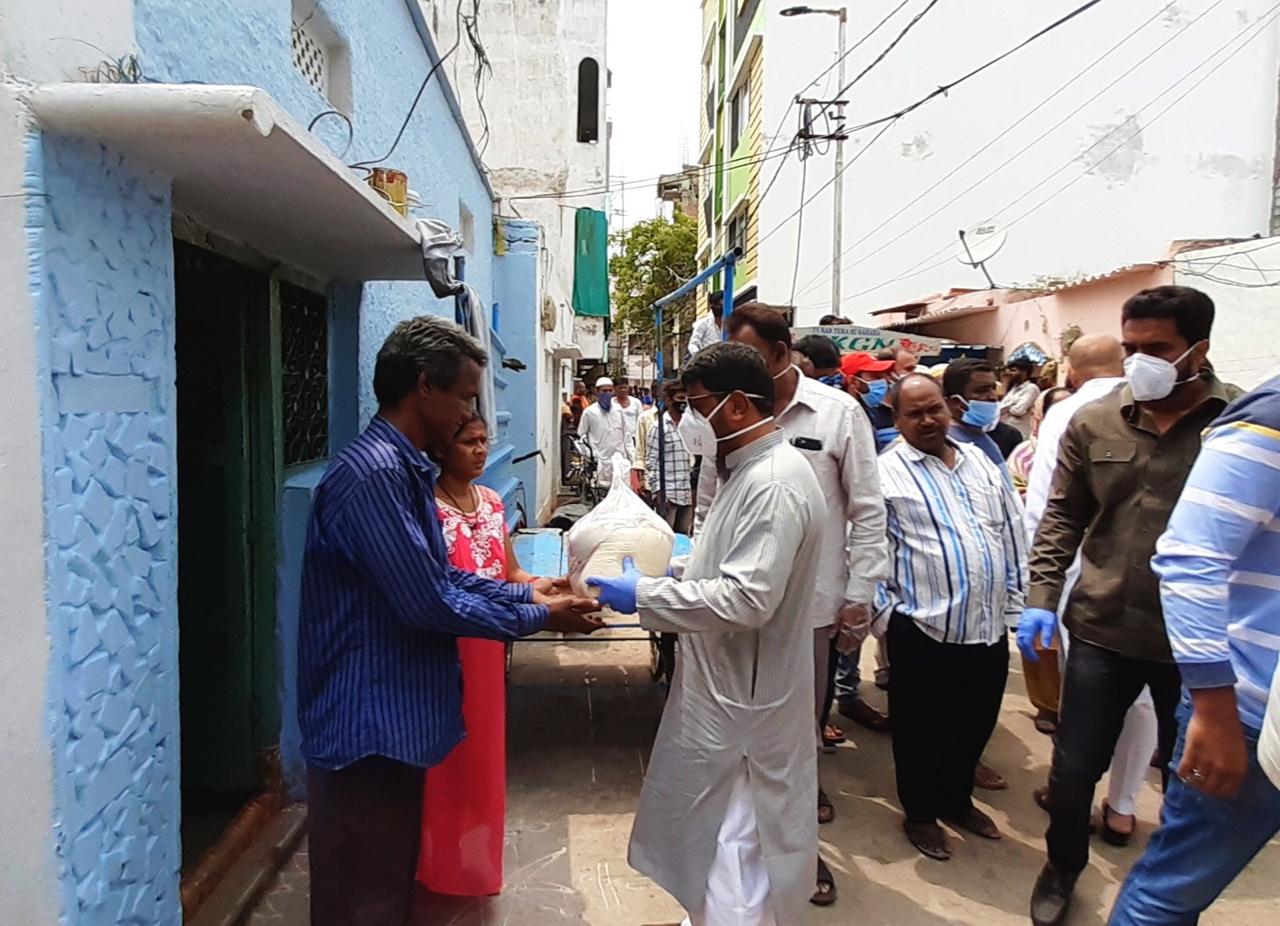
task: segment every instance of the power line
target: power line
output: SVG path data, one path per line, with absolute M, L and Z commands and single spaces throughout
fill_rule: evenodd
M 761 153 L 728 159 L 717 164 L 713 162 L 705 165 L 697 165 L 678 171 L 612 185 L 600 185 L 564 191 L 512 195 L 502 199 L 509 201 L 519 201 L 545 199 L 558 199 L 593 196 L 630 189 L 639 189 L 653 185 L 664 177 L 685 175 L 692 176 L 705 175 L 724 168 L 750 165 L 767 161 L 787 154 L 791 148 L 791 141 L 785 146 L 771 148 Z
M 895 112 L 851 128 L 850 131 L 856 131 L 872 127 L 887 122 L 891 123 L 925 105 L 937 97 L 946 95 L 953 89 L 985 71 L 1102 2 L 1102 0 L 1090 0 L 1086 3 L 1048 25 L 1021 42 L 956 79 L 940 86 L 923 97 Z
M 357 162 L 347 166 L 353 168 L 367 167 L 384 162 L 394 154 L 422 97 L 433 77 L 443 64 L 458 48 L 462 40 L 462 0 L 458 0 L 456 15 L 458 23 L 458 34 L 453 45 L 431 68 L 419 87 L 390 147 L 385 154 L 378 158 Z M 318 8 L 319 0 L 317 0 L 316 7 Z M 316 12 L 313 8 L 312 15 Z
M 837 91 L 833 98 L 839 99 L 876 67 L 880 64 L 920 21 L 935 7 L 939 0 L 929 0 L 928 4 L 914 16 L 884 50 L 848 83 Z
M 851 264 L 841 266 L 845 271 L 857 266 L 879 253 L 934 218 L 942 211 L 978 187 L 1043 140 L 1088 106 L 1134 72 L 1139 67 L 1166 47 L 1223 1 L 1217 0 L 1194 19 L 1167 38 L 1127 70 L 1038 136 L 956 195 Z M 863 235 L 843 252 L 842 258 L 849 254 L 981 155 L 1120 48 L 1138 33 L 1161 17 L 1163 13 L 1179 1 L 1174 0 L 1136 28 L 1070 79 L 933 184 L 922 191 L 913 199 Z M 819 271 L 800 292 L 802 296 L 823 283 L 815 281 L 823 271 Z
M 807 178 L 807 158 L 801 161 L 802 171 L 800 193 L 799 221 L 797 227 L 796 249 L 790 299 L 788 304 L 794 304 L 795 293 L 799 270 L 803 227 L 803 215 Z
M 873 36 L 891 19 L 897 15 L 903 8 L 907 6 L 910 0 L 903 0 L 884 17 L 866 34 L 844 53 L 840 56 L 822 72 L 809 82 L 806 87 L 812 86 L 836 69 L 842 60 L 846 59 Z
M 895 114 L 865 123 L 849 131 L 853 132 L 879 125 L 884 126 L 860 152 L 846 164 L 842 173 L 851 167 L 902 117 L 1012 55 L 1098 4 L 1102 0 L 1089 1 L 1010 48 L 959 78 L 941 87 Z M 757 248 L 799 213 L 798 209 L 783 220 L 768 233 L 757 240 Z M 837 175 L 834 176 L 816 191 L 801 207 L 811 201 L 834 183 Z
M 1211 54 L 1137 110 L 1138 114 L 1149 108 L 1201 69 L 1252 29 L 1254 32 L 1220 61 L 1145 123 L 1139 126 L 1097 161 L 1102 162 L 1120 150 L 1136 136 L 1150 127 L 1264 32 L 1277 18 L 1280 7 L 1278 2 L 1252 24 L 1248 25 L 1215 49 Z M 1125 127 L 1127 121 L 1105 134 L 1086 149 L 994 213 L 993 218 L 1013 207 L 1075 163 L 1082 156 Z M 953 246 L 949 243 L 919 261 L 902 274 L 854 294 L 854 297 L 864 295 L 901 280 L 920 275 L 950 262 L 950 257 L 926 267 L 922 266 Z M 1066 184 L 1005 225 L 1009 228 L 1026 218 L 1091 173 L 1091 168 L 1087 168 Z

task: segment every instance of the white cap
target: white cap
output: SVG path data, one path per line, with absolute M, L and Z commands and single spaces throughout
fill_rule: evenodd
M 595 382 L 595 386 L 597 389 L 603 387 L 613 387 L 614 384 L 611 378 L 606 376 L 598 378 Z

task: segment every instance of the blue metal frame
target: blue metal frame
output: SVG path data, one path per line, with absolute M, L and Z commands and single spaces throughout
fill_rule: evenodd
M 663 307 L 683 297 L 722 270 L 725 274 L 723 319 L 727 319 L 733 310 L 735 266 L 742 255 L 741 249 L 735 247 L 675 290 L 655 301 L 653 305 L 655 316 L 655 384 L 665 381 L 665 370 L 662 348 Z M 665 442 L 663 423 L 664 403 L 660 394 L 653 398 L 658 412 L 657 429 L 660 494 L 665 498 L 666 486 L 664 462 Z M 728 328 L 722 322 L 722 339 L 727 338 Z
M 722 270 L 726 273 L 724 291 L 727 295 L 724 307 L 724 318 L 731 314 L 733 306 L 733 292 L 736 262 L 742 257 L 742 250 L 734 247 L 724 255 L 675 290 L 653 302 L 657 346 L 655 353 L 656 381 L 665 377 L 665 370 L 661 345 L 661 335 L 663 320 L 663 308 L 672 302 L 683 297 Z M 727 337 L 727 327 L 723 335 Z

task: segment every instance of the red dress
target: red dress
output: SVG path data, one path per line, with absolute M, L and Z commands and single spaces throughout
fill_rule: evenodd
M 482 896 L 500 893 L 505 829 L 505 651 L 503 642 L 460 637 L 457 642 L 463 682 L 463 712 L 467 737 L 439 764 L 426 773 L 421 848 L 417 878 L 432 892 L 449 895 Z M 489 578 L 504 580 L 507 573 L 504 509 L 500 496 L 488 488 L 476 486 L 478 508 L 467 515 L 440 501 L 437 506 L 452 565 Z

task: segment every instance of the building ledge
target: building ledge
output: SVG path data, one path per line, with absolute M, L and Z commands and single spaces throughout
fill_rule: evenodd
M 30 92 L 27 103 L 43 129 L 52 133 L 101 141 L 172 181 L 173 207 L 211 230 L 324 280 L 422 280 L 424 276 L 420 238 L 412 222 L 398 213 L 264 91 L 250 86 L 67 83 L 39 85 Z

